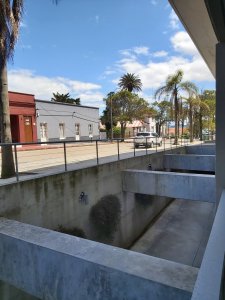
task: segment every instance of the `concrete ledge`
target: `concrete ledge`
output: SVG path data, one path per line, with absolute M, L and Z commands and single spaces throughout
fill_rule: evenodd
M 178 173 L 174 173 L 155 171 L 127 170 L 123 172 L 123 190 L 129 192 L 145 194 L 161 196 L 191 200 L 196 200 L 210 202 L 215 202 L 216 193 L 215 190 L 215 175 L 202 175 L 196 174 Z
M 197 269 L 192 267 L 141 254 L 70 236 L 11 220 L 0 218 L 0 279 L 21 289 L 41 299 L 58 300 L 68 300 L 72 299 L 87 300 L 100 300 L 105 299 L 109 300 L 128 299 L 156 299 L 169 300 L 190 299 L 197 274 Z
M 169 169 L 186 170 L 190 170 L 214 172 L 215 170 L 215 156 L 213 155 L 198 155 L 192 154 L 186 155 L 178 154 L 168 154 L 164 155 L 164 168 Z
M 186 152 L 187 154 L 191 154 L 208 155 L 213 155 L 217 154 L 214 152 L 216 152 L 215 148 L 215 144 L 203 144 L 199 145 L 188 146 L 184 147 L 186 148 Z
M 225 261 L 224 257 L 225 249 L 225 236 L 224 232 L 225 224 L 225 191 L 223 191 L 217 211 L 214 222 L 209 239 L 205 252 L 200 270 L 198 276 L 194 290 L 192 300 L 200 300 L 224 299 L 224 269 Z

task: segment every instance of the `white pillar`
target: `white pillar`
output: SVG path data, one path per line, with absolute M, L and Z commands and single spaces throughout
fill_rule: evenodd
M 216 47 L 216 181 L 217 201 L 217 205 L 221 196 L 222 190 L 225 189 L 225 43 L 218 43 Z

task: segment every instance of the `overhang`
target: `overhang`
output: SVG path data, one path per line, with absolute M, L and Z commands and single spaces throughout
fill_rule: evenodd
M 215 77 L 215 65 L 216 49 L 215 47 L 218 41 L 222 41 L 220 37 L 225 36 L 224 31 L 225 27 L 220 28 L 223 23 L 224 25 L 224 0 L 168 0 L 186 29 L 197 48 L 199 52 L 205 61 L 214 77 Z

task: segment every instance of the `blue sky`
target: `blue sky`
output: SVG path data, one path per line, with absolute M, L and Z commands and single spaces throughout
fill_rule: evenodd
M 127 72 L 137 74 L 141 79 L 143 84 L 142 97 L 151 102 L 155 90 L 164 83 L 167 76 L 181 67 L 184 71 L 184 79 L 194 81 L 198 86 L 200 90 L 213 89 L 215 85 L 214 79 L 198 53 L 195 47 L 166 0 L 75 0 L 61 0 L 57 6 L 53 4 L 51 0 L 25 0 L 25 6 L 23 20 L 21 27 L 20 36 L 15 50 L 14 61 L 8 65 L 9 75 L 9 89 L 15 91 L 35 94 L 37 99 L 50 100 L 53 92 L 65 93 L 69 92 L 74 97 L 80 97 L 83 105 L 99 106 L 101 111 L 104 107 L 103 98 L 108 92 L 117 90 L 117 83 L 120 77 Z

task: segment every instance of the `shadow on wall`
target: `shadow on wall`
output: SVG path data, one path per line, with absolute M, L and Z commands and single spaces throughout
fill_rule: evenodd
M 120 223 L 121 215 L 121 205 L 119 200 L 116 196 L 112 195 L 108 195 L 101 198 L 99 202 L 92 207 L 90 213 L 90 221 L 93 226 L 95 233 L 94 240 L 101 242 L 108 243 L 112 242 L 114 238 L 114 236 L 117 230 Z

